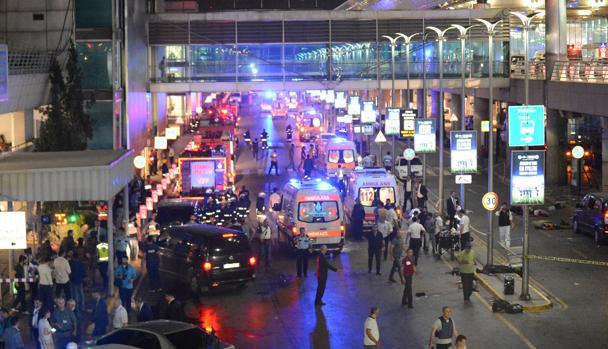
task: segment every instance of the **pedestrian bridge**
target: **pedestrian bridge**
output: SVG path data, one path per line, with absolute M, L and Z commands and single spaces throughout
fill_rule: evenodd
M 440 67 L 437 35 L 426 27 L 432 26 L 444 30 L 455 24 L 466 27 L 477 23 L 475 17 L 492 21 L 503 20 L 494 38 L 494 87 L 509 87 L 508 49 L 510 25 L 508 12 L 498 9 L 478 9 L 473 10 L 436 11 L 238 11 L 207 13 L 167 13 L 150 15 L 148 29 L 150 57 L 149 71 L 151 92 L 179 93 L 193 91 L 221 91 L 331 89 L 341 90 L 390 89 L 392 83 L 391 44 L 384 36 L 397 37 L 396 32 L 409 36 L 416 33 L 409 46 L 399 38 L 395 47 L 395 88 L 406 89 L 408 70 L 411 89 L 439 87 Z M 466 41 L 465 52 L 466 84 L 469 88 L 488 87 L 488 37 L 483 26 L 470 29 Z M 444 62 L 443 66 L 444 86 L 450 88 L 461 87 L 461 48 L 457 30 L 448 30 L 443 45 Z

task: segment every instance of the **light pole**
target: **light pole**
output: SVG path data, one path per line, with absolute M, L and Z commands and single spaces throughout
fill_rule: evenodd
M 445 33 L 455 27 L 450 27 L 442 31 L 438 28 L 431 26 L 425 27 L 435 32 L 437 36 L 439 49 L 439 91 L 439 118 L 438 122 L 439 126 L 439 171 L 438 188 L 439 214 L 443 215 L 444 179 L 444 158 L 443 154 L 444 142 L 444 117 L 443 82 L 443 43 L 445 40 Z
M 494 62 L 493 39 L 496 27 L 502 22 L 502 20 L 492 23 L 484 19 L 474 19 L 476 20 L 485 26 L 488 36 L 488 64 L 489 74 L 488 78 L 489 86 L 489 112 L 488 116 L 490 128 L 489 132 L 488 151 L 488 192 L 493 192 L 494 190 L 493 180 L 494 172 L 494 128 L 493 123 L 494 119 L 493 114 L 493 66 Z M 488 266 L 493 265 L 493 252 L 494 244 L 493 221 L 494 213 L 488 210 L 488 224 L 487 247 L 487 254 L 486 265 Z
M 466 28 L 460 25 L 456 24 L 452 24 L 451 28 L 452 27 L 458 30 L 459 34 L 461 53 L 461 109 L 460 113 L 461 129 L 463 132 L 465 129 L 465 113 L 466 99 L 465 72 L 466 66 L 465 61 L 465 57 L 466 37 L 469 30 L 478 25 L 472 25 Z M 465 185 L 460 183 L 460 201 L 462 208 L 466 207 L 465 204 Z
M 394 38 L 383 34 L 382 38 L 383 37 L 389 40 L 391 45 L 391 69 L 392 73 L 391 90 L 391 108 L 395 108 L 396 101 L 395 90 L 395 50 L 396 44 L 400 36 Z M 393 135 L 392 146 L 392 155 L 393 159 L 391 167 L 394 174 L 394 167 L 395 163 L 394 159 L 396 158 L 396 137 L 397 136 Z M 385 123 L 389 113 L 385 111 Z M 408 94 L 409 92 L 409 75 L 407 80 L 408 88 Z M 379 155 L 382 157 L 382 154 Z M 409 101 L 409 94 L 408 99 Z
M 528 57 L 529 35 L 529 30 L 532 22 L 536 17 L 544 15 L 544 11 L 543 11 L 527 16 L 518 12 L 509 12 L 521 21 L 523 29 L 524 51 L 524 60 L 525 74 L 524 81 L 525 105 L 529 105 L 529 61 Z M 528 258 L 529 252 L 529 231 L 528 227 L 529 219 L 528 205 L 523 205 L 523 225 L 524 225 L 522 269 L 522 286 L 520 296 L 521 299 L 528 300 L 530 299 L 529 290 L 529 262 Z M 528 150 L 527 145 L 524 150 Z

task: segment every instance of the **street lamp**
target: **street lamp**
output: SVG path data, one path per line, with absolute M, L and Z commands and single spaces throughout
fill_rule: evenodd
M 406 90 L 407 88 L 406 101 L 406 108 L 409 109 L 410 107 L 410 46 L 412 38 L 418 35 L 422 35 L 422 33 L 418 32 L 408 36 L 402 33 L 396 33 L 397 36 L 404 39 L 404 42 L 406 46 L 406 75 L 407 82 Z
M 391 72 L 392 76 L 391 81 L 391 108 L 395 107 L 396 96 L 395 95 L 395 50 L 396 44 L 399 38 L 398 36 L 394 38 L 386 35 L 382 35 L 382 37 L 387 39 L 390 43 L 391 47 Z M 393 135 L 392 148 L 392 156 L 395 157 L 396 139 Z M 385 109 L 385 124 L 388 116 L 388 114 Z M 394 162 L 393 160 L 391 168 L 394 172 Z M 380 152 L 380 159 L 382 156 L 382 152 Z M 380 110 L 379 106 L 377 110 Z
M 479 26 L 477 25 L 472 25 L 466 28 L 460 25 L 456 24 L 452 24 L 451 28 L 452 27 L 457 29 L 459 33 L 460 44 L 461 50 L 461 109 L 460 113 L 461 129 L 463 132 L 465 129 L 465 106 L 466 102 L 465 69 L 466 68 L 465 61 L 465 56 L 466 38 L 467 34 L 471 28 Z M 460 183 L 460 199 L 461 207 L 465 208 L 465 185 Z
M 438 186 L 439 214 L 443 215 L 444 179 L 444 156 L 443 152 L 444 144 L 444 117 L 443 82 L 443 43 L 445 40 L 445 35 L 450 29 L 454 29 L 454 27 L 450 27 L 442 31 L 440 29 L 433 26 L 427 26 L 426 28 L 431 30 L 436 33 L 439 46 L 439 87 L 440 92 L 439 95 L 439 118 L 438 122 L 440 126 L 439 129 L 439 175 Z
M 493 180 L 494 170 L 494 141 L 493 110 L 493 66 L 494 62 L 493 39 L 497 27 L 502 21 L 502 20 L 492 23 L 484 19 L 474 19 L 476 20 L 485 26 L 488 36 L 488 61 L 489 74 L 488 78 L 489 84 L 489 112 L 488 116 L 490 128 L 489 133 L 488 150 L 488 192 L 493 192 L 494 190 Z M 488 219 L 487 252 L 486 266 L 493 265 L 493 250 L 494 246 L 493 227 L 493 212 L 488 211 Z
M 529 105 L 529 61 L 528 57 L 529 35 L 529 31 L 532 21 L 537 17 L 544 15 L 544 11 L 543 11 L 527 16 L 518 12 L 509 12 L 521 21 L 523 29 L 524 51 L 524 60 L 525 74 L 524 81 L 525 105 Z M 528 227 L 529 219 L 528 205 L 523 205 L 523 225 L 524 225 L 522 269 L 522 285 L 520 297 L 521 299 L 530 300 L 529 289 L 529 262 L 528 258 L 529 250 L 529 231 Z M 524 150 L 528 150 L 527 145 Z

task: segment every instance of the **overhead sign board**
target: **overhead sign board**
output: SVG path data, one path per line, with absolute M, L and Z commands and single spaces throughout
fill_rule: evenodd
M 385 127 L 385 135 L 400 135 L 400 116 L 401 110 L 398 108 L 387 108 L 387 112 L 384 125 Z
M 458 184 L 472 184 L 472 175 L 456 175 L 455 178 L 455 183 Z
M 375 123 L 376 121 L 376 114 L 375 105 L 373 101 L 366 101 L 364 102 L 363 103 L 363 108 L 361 111 L 361 122 L 364 123 Z
M 450 133 L 451 157 L 451 169 L 452 173 L 473 173 L 477 172 L 477 138 L 476 131 L 453 131 Z
M 414 148 L 416 152 L 421 153 L 434 153 L 436 150 L 436 146 L 437 142 L 436 137 L 436 119 L 426 119 L 417 118 L 415 121 L 414 144 Z
M 0 249 L 17 249 L 22 250 L 27 248 L 26 225 L 26 217 L 25 212 L 17 211 L 19 212 L 0 212 Z
M 543 150 L 532 150 L 530 151 L 513 151 L 511 154 L 511 178 L 510 183 L 511 205 L 540 205 L 544 204 L 545 183 L 544 169 L 545 165 L 545 155 Z
M 417 115 L 417 110 L 413 109 L 402 110 L 401 116 L 400 129 L 400 136 L 406 138 L 410 137 L 414 137 L 415 129 L 415 124 L 414 120 Z
M 360 115 L 361 113 L 360 97 L 358 96 L 351 96 L 349 102 L 347 110 L 349 115 Z
M 545 113 L 544 106 L 540 105 L 528 105 L 526 106 L 509 106 L 508 111 L 508 136 L 509 146 L 513 147 L 536 146 L 545 146 L 545 134 L 544 117 Z
M 345 92 L 341 91 L 342 92 L 336 92 L 336 94 L 334 102 L 334 107 L 338 109 L 339 108 L 347 108 L 347 101 L 345 96 Z

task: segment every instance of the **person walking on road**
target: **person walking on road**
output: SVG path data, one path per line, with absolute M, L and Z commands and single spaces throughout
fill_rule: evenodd
M 405 285 L 402 298 L 401 305 L 403 307 L 407 305 L 409 308 L 413 308 L 413 276 L 416 272 L 416 268 L 413 251 L 412 249 L 408 249 L 406 255 L 402 261 L 402 269 L 400 269 L 400 274 L 402 282 Z
M 316 274 L 318 282 L 315 300 L 315 306 L 322 306 L 326 304 L 322 300 L 325 290 L 327 281 L 328 273 L 328 269 L 336 272 L 339 270 L 328 262 L 326 255 L 328 249 L 326 245 L 321 245 L 320 252 L 317 261 L 317 270 Z
M 470 242 L 465 245 L 464 250 L 457 255 L 457 259 L 459 263 L 460 269 L 460 273 L 463 290 L 464 300 L 466 303 L 470 302 L 470 297 L 472 293 L 473 289 L 473 284 L 475 269 L 475 252 L 471 249 L 471 244 Z
M 442 315 L 434 322 L 429 340 L 429 349 L 433 349 L 433 340 L 435 343 L 435 349 L 450 349 L 452 345 L 452 339 L 455 335 L 457 338 L 459 334 L 457 330 L 454 322 L 451 318 L 451 309 L 447 306 L 442 307 Z
M 270 175 L 273 168 L 274 168 L 275 172 L 275 175 L 279 176 L 278 175 L 278 155 L 276 151 L 277 150 L 273 150 L 271 154 L 270 160 L 271 162 L 270 167 L 268 173 L 268 175 Z
M 413 250 L 414 258 L 414 262 L 417 266 L 420 249 L 422 245 L 422 234 L 426 232 L 425 228 L 418 222 L 418 217 L 412 217 L 412 222 L 409 226 L 408 229 L 409 243 L 409 247 Z
M 426 207 L 426 203 L 428 199 L 428 190 L 427 188 L 422 181 L 421 179 L 417 187 L 417 200 L 418 208 L 422 209 Z
M 304 163 L 307 157 L 306 147 L 303 145 L 301 148 L 300 162 L 298 166 L 298 170 L 303 169 Z
M 381 253 L 384 239 L 383 235 L 379 230 L 377 225 L 372 226 L 372 231 L 368 238 L 368 273 L 371 273 L 373 264 L 374 258 L 376 262 L 376 274 L 381 276 Z
M 390 171 L 392 167 L 392 158 L 390 150 L 383 158 L 383 165 L 386 170 L 386 171 Z
M 377 319 L 379 312 L 379 308 L 375 306 L 371 307 L 369 316 L 366 319 L 364 325 L 364 348 L 380 348 L 380 335 L 377 323 Z
M 264 219 L 259 225 L 259 229 L 258 234 L 259 232 L 261 246 L 260 247 L 260 254 L 258 258 L 261 262 L 263 259 L 266 269 L 270 268 L 270 261 L 272 232 L 268 223 L 268 219 Z
M 70 279 L 71 270 L 70 265 L 68 261 L 65 257 L 66 251 L 60 249 L 59 254 L 54 260 L 53 265 L 53 273 L 55 280 L 56 287 L 55 290 L 55 297 L 59 297 L 63 293 L 64 297 L 67 299 L 71 298 L 71 290 L 69 281 Z
M 499 211 L 494 214 L 498 217 L 499 235 L 500 241 L 508 250 L 510 247 L 510 232 L 514 225 L 512 214 L 506 203 L 503 202 Z
M 289 145 L 288 154 L 289 162 L 285 168 L 285 172 L 286 171 L 291 167 L 293 171 L 296 171 L 294 156 L 295 158 L 295 146 L 293 143 Z
M 144 252 L 146 269 L 148 274 L 150 291 L 154 292 L 159 289 L 159 247 L 155 242 L 153 236 L 148 236 L 143 250 Z
M 460 219 L 459 228 L 458 228 L 460 236 L 460 243 L 461 249 L 465 247 L 466 245 L 470 243 L 470 219 L 466 213 L 465 209 L 463 207 L 458 213 L 458 215 Z
M 413 198 L 412 197 L 412 193 L 413 185 L 412 176 L 408 174 L 409 175 L 405 177 L 404 182 L 404 200 L 403 207 L 404 211 L 406 211 L 408 206 L 407 205 L 408 201 L 410 204 L 410 209 L 414 208 Z
M 295 238 L 296 256 L 297 260 L 296 264 L 297 270 L 297 277 L 301 278 L 303 274 L 304 278 L 307 276 L 308 262 L 308 257 L 310 252 L 311 246 L 311 239 L 306 235 L 305 228 L 301 227 L 299 235 Z
M 309 153 L 306 157 L 306 159 L 304 162 L 304 177 L 310 179 L 314 168 L 314 161 Z
M 365 214 L 364 208 L 360 202 L 359 198 L 357 198 L 352 210 L 351 219 L 351 234 L 355 240 L 363 240 L 363 225 Z
M 259 139 L 255 138 L 252 143 L 252 153 L 253 157 L 255 160 L 256 161 L 258 160 L 259 144 L 258 140 Z
M 401 263 L 403 256 L 404 246 L 404 242 L 399 235 L 393 239 L 391 252 L 392 264 L 391 270 L 388 278 L 389 282 L 395 283 L 396 281 L 394 278 L 395 271 L 399 275 L 401 283 L 403 283 L 403 279 L 402 275 L 399 271 L 401 267 Z

